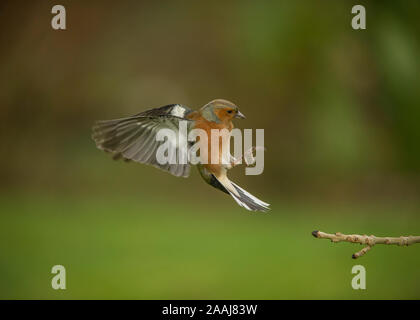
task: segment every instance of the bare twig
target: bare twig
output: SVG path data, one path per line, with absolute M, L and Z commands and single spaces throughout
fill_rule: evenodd
M 339 232 L 334 234 L 330 234 L 319 231 L 313 231 L 312 234 L 315 237 L 321 239 L 330 239 L 333 243 L 345 241 L 346 242 L 357 243 L 361 244 L 366 245 L 363 249 L 353 254 L 351 258 L 356 259 L 364 255 L 376 244 L 396 245 L 403 246 L 407 246 L 416 243 L 420 243 L 420 236 L 412 236 L 390 237 L 377 237 L 373 235 L 369 236 L 365 235 L 359 235 L 355 234 L 351 235 L 346 235 Z

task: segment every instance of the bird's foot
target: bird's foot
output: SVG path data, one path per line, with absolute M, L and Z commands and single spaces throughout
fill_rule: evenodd
M 256 162 L 254 155 L 257 151 L 265 151 L 266 149 L 265 147 L 259 146 L 255 146 L 250 148 L 244 153 L 244 158 L 245 162 L 248 167 L 255 166 Z
M 245 151 L 243 156 L 237 159 L 233 158 L 231 162 L 231 166 L 234 167 L 240 164 L 242 164 L 242 161 L 244 161 L 246 165 L 246 166 L 251 167 L 249 166 L 254 166 L 256 163 L 255 157 L 253 156 L 254 152 L 262 150 L 263 151 L 265 151 L 265 148 L 260 146 L 254 146 Z

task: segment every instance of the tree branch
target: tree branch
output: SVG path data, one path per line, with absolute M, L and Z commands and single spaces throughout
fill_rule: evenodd
M 374 245 L 379 244 L 393 245 L 406 246 L 416 243 L 420 243 L 420 236 L 412 236 L 390 237 L 377 237 L 373 235 L 369 236 L 365 235 L 356 235 L 358 234 L 346 235 L 339 232 L 334 234 L 330 234 L 319 231 L 313 231 L 312 234 L 315 237 L 319 239 L 330 239 L 333 243 L 342 242 L 346 242 L 357 243 L 361 244 L 366 245 L 363 249 L 353 254 L 351 258 L 356 259 L 366 254 Z

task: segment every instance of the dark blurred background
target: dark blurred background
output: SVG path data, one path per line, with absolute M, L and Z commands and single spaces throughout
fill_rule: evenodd
M 362 249 L 358 245 L 330 243 L 310 237 L 311 230 L 393 236 L 420 234 L 420 140 L 419 39 L 420 30 L 419 1 L 338 1 L 208 2 L 74 1 L 1 1 L 0 6 L 0 140 L 3 152 L 0 163 L 0 298 L 250 298 L 420 298 L 420 245 L 406 248 L 378 246 L 357 262 L 350 259 L 352 253 Z M 232 199 L 203 183 L 195 169 L 188 179 L 176 178 L 154 168 L 133 163 L 116 162 L 95 148 L 89 132 L 95 120 L 121 117 L 174 102 L 197 108 L 217 97 L 234 101 L 248 119 L 235 122 L 239 128 L 265 128 L 265 172 L 259 176 L 245 176 L 243 167 L 231 170 L 230 179 L 273 206 L 269 214 L 250 213 L 238 207 Z M 58 292 L 50 288 L 51 266 L 62 263 L 67 269 L 68 289 Z M 351 267 L 358 263 L 367 267 L 368 290 L 362 292 L 351 289 Z M 56 3 L 66 6 L 68 30 L 56 31 L 51 28 L 51 9 Z M 353 30 L 351 8 L 356 4 L 366 5 L 367 30 Z

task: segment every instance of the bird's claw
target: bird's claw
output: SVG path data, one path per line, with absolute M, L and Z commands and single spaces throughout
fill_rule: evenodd
M 247 166 L 255 166 L 256 162 L 254 155 L 253 157 L 254 152 L 261 151 L 265 151 L 265 148 L 260 146 L 254 146 L 250 148 L 244 153 L 244 159 Z

